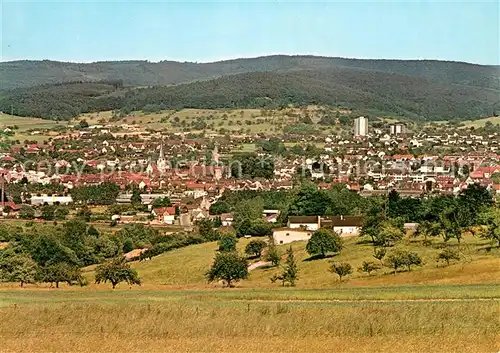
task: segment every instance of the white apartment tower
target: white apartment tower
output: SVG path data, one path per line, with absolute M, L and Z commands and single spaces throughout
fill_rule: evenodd
M 354 120 L 354 136 L 366 136 L 368 133 L 368 119 L 362 116 Z
M 391 124 L 390 127 L 390 134 L 392 135 L 396 135 L 405 134 L 406 132 L 406 127 L 405 125 L 400 123 L 395 123 L 397 124 Z

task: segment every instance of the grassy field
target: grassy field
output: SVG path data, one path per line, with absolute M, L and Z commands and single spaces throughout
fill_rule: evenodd
M 307 108 L 289 108 L 282 110 L 238 109 L 185 109 L 178 111 L 165 110 L 157 113 L 145 113 L 141 111 L 133 112 L 119 120 L 110 123 L 112 112 L 108 111 L 88 114 L 84 114 L 72 120 L 72 124 L 78 123 L 81 119 L 85 119 L 89 124 L 94 125 L 102 122 L 119 127 L 125 123 L 138 125 L 144 129 L 165 130 L 171 132 L 179 132 L 187 130 L 194 133 L 199 133 L 204 130 L 195 127 L 194 122 L 201 121 L 208 124 L 204 131 L 217 132 L 221 129 L 231 132 L 242 130 L 246 133 L 264 133 L 269 134 L 282 133 L 284 127 L 296 123 L 301 115 L 308 114 L 315 123 L 319 120 L 317 113 L 318 107 L 312 106 Z M 327 132 L 323 125 L 318 131 Z M 351 112 L 342 110 L 343 113 L 349 114 Z
M 299 280 L 296 287 L 288 288 L 272 283 L 268 278 L 278 270 L 261 268 L 251 271 L 249 279 L 238 283 L 237 288 L 227 289 L 218 284 L 207 284 L 203 275 L 210 265 L 217 247 L 216 243 L 207 243 L 167 252 L 149 261 L 132 263 L 143 281 L 143 285 L 132 287 L 121 283 L 114 291 L 107 285 L 92 284 L 92 267 L 85 270 L 91 284 L 84 288 L 63 286 L 58 289 L 32 285 L 22 288 L 15 284 L 0 285 L 0 352 L 283 352 L 497 352 L 500 348 L 500 263 L 498 249 L 491 249 L 488 240 L 467 236 L 460 246 L 462 260 L 448 267 L 437 267 L 435 257 L 443 241 L 436 239 L 433 246 L 423 247 L 420 239 L 406 240 L 397 247 L 419 252 L 425 263 L 423 267 L 393 275 L 387 268 L 372 276 L 355 272 L 348 281 L 340 283 L 327 269 L 330 261 L 348 261 L 355 269 L 363 260 L 371 260 L 373 247 L 357 238 L 347 238 L 343 254 L 330 258 L 310 261 L 302 243 L 293 243 L 299 269 Z M 241 239 L 238 245 L 240 252 L 250 240 Z
M 28 130 L 39 130 L 50 129 L 58 126 L 62 126 L 66 124 L 65 122 L 57 122 L 50 120 L 35 118 L 19 117 L 1 113 L 0 116 L 0 131 L 7 127 L 17 126 L 19 128 L 13 132 L 16 134 L 9 139 L 22 141 L 26 140 L 40 142 L 48 140 L 49 138 L 57 135 L 57 133 L 55 132 L 39 134 L 34 134 L 28 133 Z
M 300 280 L 297 285 L 301 288 L 326 288 L 334 286 L 374 286 L 416 284 L 456 284 L 495 283 L 500 277 L 499 249 L 494 249 L 487 253 L 490 243 L 486 240 L 469 236 L 465 237 L 460 248 L 462 260 L 447 267 L 438 266 L 435 259 L 440 250 L 441 240 L 435 240 L 435 246 L 424 247 L 419 239 L 415 240 L 406 240 L 396 248 L 405 249 L 419 253 L 424 262 L 424 266 L 414 269 L 410 272 L 401 272 L 395 275 L 387 267 L 370 276 L 356 271 L 363 261 L 377 261 L 372 257 L 373 246 L 368 243 L 359 243 L 359 237 L 353 237 L 345 239 L 345 248 L 340 255 L 329 258 L 309 261 L 309 256 L 305 250 L 305 243 L 292 243 L 298 263 Z M 203 275 L 209 267 L 213 259 L 214 252 L 218 246 L 214 243 L 206 243 L 168 252 L 149 261 L 132 264 L 143 278 L 145 283 L 178 287 L 212 288 L 214 286 L 205 283 Z M 273 288 L 277 286 L 268 279 L 280 270 L 273 268 L 260 268 L 251 272 L 249 279 L 241 282 L 237 285 L 244 288 Z M 335 276 L 328 271 L 331 261 L 339 261 L 348 262 L 354 267 L 354 272 L 350 277 L 347 282 L 340 284 Z M 241 252 L 249 239 L 241 239 L 238 245 Z M 450 242 L 450 246 L 459 247 L 456 243 Z M 280 250 L 284 253 L 285 248 L 283 245 Z
M 12 126 L 17 125 L 20 132 L 32 129 L 46 129 L 51 128 L 60 124 L 65 124 L 63 123 L 58 123 L 52 120 L 41 119 L 37 118 L 19 117 L 1 113 L 0 116 L 0 128 L 4 128 L 8 126 Z
M 486 122 L 490 122 L 495 125 L 498 124 L 500 124 L 500 117 L 496 116 L 498 117 L 491 117 L 482 119 L 474 120 L 463 121 L 464 126 L 468 128 L 471 127 L 477 128 L 485 126 Z
M 116 291 L 87 288 L 75 290 L 65 289 L 36 290 L 6 289 L 0 290 L 0 338 L 3 352 L 237 352 L 383 352 L 494 352 L 498 351 L 499 309 L 498 300 L 398 301 L 377 302 L 369 301 L 332 301 L 336 298 L 356 298 L 359 291 L 278 289 L 262 291 L 239 289 L 195 291 L 130 290 L 122 288 Z M 391 291 L 398 293 L 399 289 L 373 287 L 363 291 L 363 295 L 375 298 Z M 420 288 L 405 287 L 405 291 L 419 293 Z M 471 286 L 471 292 L 481 292 L 483 287 Z M 424 291 L 440 290 L 434 287 Z M 455 293 L 464 292 L 462 288 Z

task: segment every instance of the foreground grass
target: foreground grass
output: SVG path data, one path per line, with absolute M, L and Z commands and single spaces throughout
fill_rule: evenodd
M 419 293 L 418 289 L 408 287 L 404 290 L 381 288 L 357 288 L 354 294 L 339 289 L 318 291 L 311 290 L 285 289 L 252 291 L 240 289 L 232 290 L 180 291 L 115 290 L 0 290 L 0 338 L 3 352 L 98 352 L 102 351 L 157 352 L 311 352 L 435 352 L 493 352 L 498 350 L 499 312 L 498 301 L 396 302 L 347 302 L 313 301 L 317 299 L 362 297 L 361 292 L 372 298 L 386 298 L 389 291 L 394 298 L 405 292 Z M 454 294 L 477 293 L 486 288 L 464 286 Z M 266 296 L 276 299 L 293 297 L 300 301 L 275 302 L 266 300 Z

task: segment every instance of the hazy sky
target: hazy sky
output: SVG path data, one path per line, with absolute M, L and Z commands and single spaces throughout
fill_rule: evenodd
M 223 2 L 125 1 L 26 1 L 0 0 L 2 13 L 1 60 L 40 59 L 85 62 L 105 60 L 144 59 L 153 61 L 170 60 L 205 62 L 240 57 L 251 57 L 270 54 L 312 54 L 330 56 L 365 58 L 432 59 L 463 61 L 485 64 L 500 64 L 499 1 L 474 2 L 388 1 L 341 2 L 229 1 Z

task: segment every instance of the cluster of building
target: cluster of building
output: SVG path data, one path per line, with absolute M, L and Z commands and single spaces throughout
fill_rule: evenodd
M 136 132 L 132 135 L 115 136 L 100 128 L 68 133 L 46 142 L 12 146 L 11 150 L 0 152 L 0 173 L 7 183 L 27 182 L 47 185 L 56 184 L 65 187 L 66 195 L 37 195 L 30 198 L 33 205 L 71 203 L 70 190 L 77 186 L 98 184 L 109 181 L 118 184 L 124 191 L 132 182 L 142 190 L 145 204 L 155 194 L 167 195 L 174 200 L 186 198 L 214 201 L 226 190 L 256 190 L 291 189 L 298 178 L 315 179 L 319 188 L 328 188 L 337 183 L 346 184 L 348 188 L 364 195 L 382 194 L 396 188 L 403 196 L 417 196 L 427 193 L 445 193 L 456 194 L 472 183 L 478 183 L 500 194 L 500 185 L 495 174 L 500 174 L 500 140 L 498 132 L 476 131 L 451 127 L 410 132 L 403 123 L 389 123 L 382 127 L 371 127 L 367 118 L 360 117 L 354 120 L 354 135 L 350 137 L 344 135 L 302 136 L 287 135 L 273 136 L 282 141 L 306 148 L 310 144 L 317 146 L 314 155 L 306 153 L 271 154 L 258 147 L 258 142 L 267 138 L 258 134 L 231 136 L 210 135 L 193 137 L 183 133 L 165 134 L 150 132 Z M 235 161 L 234 151 L 244 144 L 257 144 L 255 152 L 259 157 L 259 163 L 272 165 L 273 177 L 249 179 L 232 174 L 232 165 Z M 131 201 L 129 195 L 122 193 L 116 201 L 120 203 Z

